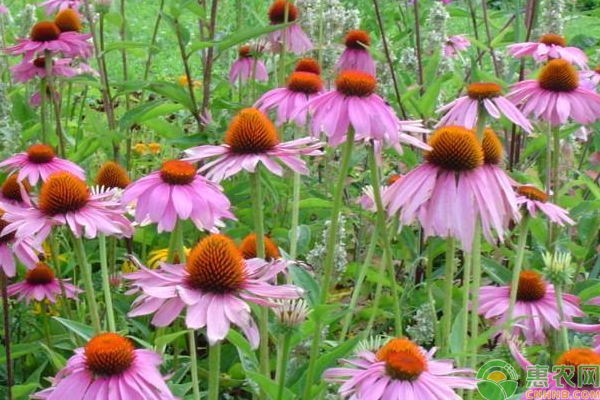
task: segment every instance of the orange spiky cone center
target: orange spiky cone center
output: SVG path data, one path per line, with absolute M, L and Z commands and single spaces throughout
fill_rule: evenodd
M 482 147 L 484 155 L 484 163 L 487 164 L 497 165 L 501 163 L 503 151 L 502 143 L 496 134 L 491 128 L 487 127 L 484 131 L 484 138 L 482 142 Z
M 245 267 L 242 255 L 231 239 L 223 235 L 217 234 L 213 234 L 203 239 L 192 249 L 186 262 L 185 269 L 187 273 L 186 278 L 186 283 L 192 288 L 205 292 L 215 293 L 219 294 L 236 292 L 240 290 L 246 279 Z
M 429 139 L 428 143 L 434 149 L 424 154 L 426 161 L 448 170 L 459 171 L 465 171 L 472 170 L 482 165 L 484 158 L 483 150 L 478 140 L 473 132 L 463 127 L 455 126 L 448 126 L 437 129 Z
M 522 271 L 519 276 L 519 281 L 517 293 L 517 299 L 521 301 L 530 302 L 537 301 L 543 298 L 546 293 L 546 285 L 539 273 L 532 271 Z
M 309 94 L 313 94 L 317 93 L 322 90 L 323 85 L 321 80 L 319 76 L 313 73 L 307 72 L 293 72 L 289 77 L 287 81 L 287 88 L 292 91 L 302 93 Z
M 373 94 L 376 88 L 376 79 L 368 73 L 361 71 L 347 70 L 341 72 L 337 77 L 335 81 L 336 90 L 348 97 L 354 96 L 355 97 L 367 97 Z
M 271 121 L 262 113 L 254 108 L 247 108 L 240 111 L 232 120 L 225 135 L 224 143 L 230 146 L 230 150 L 235 153 L 242 154 L 260 154 L 272 149 L 279 143 L 279 137 L 276 129 Z
M 519 186 L 516 190 L 518 194 L 526 197 L 531 200 L 539 201 L 545 204 L 548 200 L 548 195 L 544 192 L 532 186 Z
M 308 72 L 320 75 L 321 70 L 317 60 L 310 58 L 303 58 L 298 61 L 295 67 L 294 71 L 299 72 Z
M 22 181 L 20 186 L 17 180 L 18 174 L 15 173 L 7 177 L 3 183 L 1 187 L 2 196 L 7 199 L 18 202 L 22 202 L 23 200 L 21 190 L 21 185 L 27 194 L 30 192 L 30 186 L 27 181 Z
M 165 182 L 174 185 L 186 185 L 192 183 L 196 175 L 196 171 L 193 165 L 188 162 L 180 160 L 170 160 L 163 163 L 160 169 L 160 177 Z
M 502 88 L 498 84 L 487 82 L 482 82 L 478 83 L 472 83 L 468 85 L 467 89 L 467 93 L 470 98 L 476 100 L 480 100 L 492 98 L 500 96 L 502 92 Z
M 49 146 L 42 144 L 34 144 L 29 147 L 27 151 L 28 160 L 33 163 L 40 164 L 48 163 L 54 159 L 55 155 L 54 150 Z
M 344 40 L 345 46 L 351 49 L 358 50 L 365 50 L 365 46 L 366 47 L 370 46 L 370 38 L 367 32 L 363 30 L 350 30 L 346 35 Z
M 395 379 L 406 381 L 412 381 L 417 379 L 423 372 L 427 370 L 427 359 L 418 346 L 411 341 L 405 338 L 394 338 L 387 343 L 377 352 L 376 357 L 379 362 L 385 362 L 385 368 L 388 375 Z
M 66 8 L 57 13 L 54 19 L 54 23 L 58 26 L 61 32 L 80 32 L 82 28 L 78 15 L 76 11 L 70 8 Z
M 540 87 L 546 90 L 554 92 L 570 92 L 576 89 L 579 84 L 579 78 L 577 73 L 573 66 L 568 62 L 562 59 L 552 59 L 542 69 L 539 75 L 538 80 Z
M 58 39 L 61 33 L 60 29 L 54 22 L 50 21 L 44 21 L 34 24 L 30 32 L 30 40 L 38 42 L 44 42 L 56 40 Z
M 135 349 L 130 340 L 120 335 L 113 333 L 104 333 L 96 336 L 90 340 L 84 349 L 85 362 L 88 370 L 95 375 L 103 377 L 109 377 L 122 374 L 128 370 L 134 361 L 135 357 Z
M 25 279 L 28 284 L 35 285 L 43 285 L 51 283 L 55 279 L 55 275 L 51 268 L 47 264 L 43 262 L 38 262 L 33 269 L 27 271 Z
M 578 381 L 580 371 L 578 370 L 583 367 L 588 369 L 600 365 L 600 356 L 592 350 L 587 348 L 573 348 L 563 353 L 557 360 L 556 365 L 568 366 L 573 367 L 572 372 L 573 372 L 572 379 L 576 384 Z
M 557 45 L 563 47 L 567 46 L 566 45 L 566 40 L 562 36 L 554 34 L 545 34 L 540 37 L 540 38 L 539 42 L 548 45 Z
M 129 185 L 130 181 L 129 177 L 126 170 L 120 165 L 114 162 L 110 161 L 103 164 L 96 175 L 95 182 L 96 185 L 103 186 L 107 188 L 118 188 L 123 189 Z
M 257 253 L 256 234 L 252 233 L 245 237 L 242 241 L 239 246 L 239 250 L 240 250 L 244 259 L 249 259 L 257 257 Z M 263 237 L 263 241 L 265 250 L 265 260 L 269 261 L 281 257 L 278 249 L 274 242 L 266 235 Z
M 49 176 L 42 186 L 39 193 L 38 204 L 39 209 L 46 215 L 51 216 L 78 211 L 86 205 L 90 196 L 88 188 L 82 180 L 67 172 L 58 172 Z
M 286 6 L 288 15 L 287 21 L 290 22 L 295 21 L 298 17 L 298 11 L 296 7 L 293 3 L 283 0 L 276 0 L 270 7 L 268 11 L 268 17 L 272 24 L 280 24 L 285 22 Z

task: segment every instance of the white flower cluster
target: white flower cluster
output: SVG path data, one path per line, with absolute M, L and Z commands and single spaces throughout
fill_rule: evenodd
M 437 51 L 441 51 L 446 41 L 446 37 L 447 30 L 446 25 L 449 18 L 449 15 L 444 5 L 440 2 L 434 2 L 429 11 L 429 15 L 425 23 L 426 31 L 423 48 L 426 53 L 430 55 Z
M 542 33 L 551 33 L 561 35 L 563 34 L 564 26 L 564 22 L 565 0 L 542 0 L 541 7 L 542 12 L 541 17 L 541 25 L 544 30 Z
M 323 47 L 324 49 L 322 70 L 329 70 L 336 62 L 343 50 L 343 45 L 342 41 L 344 36 L 347 31 L 358 28 L 360 24 L 359 10 L 355 9 L 348 9 L 338 0 L 298 0 L 296 4 L 299 10 L 302 27 L 305 32 L 311 39 L 316 46 L 319 38 L 319 24 L 321 12 L 321 5 L 323 8 Z
M 406 328 L 407 333 L 414 342 L 422 346 L 430 344 L 434 341 L 435 335 L 435 328 L 433 324 L 432 311 L 429 304 L 422 304 L 416 311 L 414 317 L 414 323 Z
M 33 4 L 28 4 L 23 7 L 22 11 L 18 14 L 17 19 L 19 21 L 18 25 L 20 28 L 17 37 L 28 37 L 30 33 L 31 28 L 37 21 L 36 10 L 36 6 Z
M 407 47 L 400 50 L 399 59 L 401 70 L 406 71 L 414 71 L 417 67 L 418 61 L 415 48 L 411 47 Z
M 1 158 L 5 158 L 11 155 L 18 146 L 18 140 L 20 135 L 21 127 L 17 121 L 12 121 L 12 104 L 8 96 L 7 85 L 3 83 L 0 83 L 0 139 L 2 142 L 0 153 Z
M 347 261 L 346 240 L 346 235 L 347 235 L 345 227 L 346 219 L 342 216 L 340 216 L 338 226 L 337 236 L 334 254 L 334 270 L 338 276 L 346 267 Z M 306 259 L 307 263 L 313 266 L 318 276 L 321 276 L 323 272 L 322 270 L 325 257 L 326 243 L 331 222 L 330 220 L 325 222 L 325 228 L 322 232 L 322 239 L 307 255 Z

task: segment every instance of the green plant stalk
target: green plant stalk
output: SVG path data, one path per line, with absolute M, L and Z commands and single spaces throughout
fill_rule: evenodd
M 375 292 L 372 303 L 373 305 L 367 325 L 363 332 L 363 337 L 366 338 L 370 337 L 371 332 L 381 300 L 383 285 L 383 281 L 385 277 L 385 265 L 382 261 L 378 269 L 378 278 L 376 287 Z M 387 257 L 384 253 L 382 257 Z M 385 248 L 384 251 L 385 254 Z
M 256 250 L 257 258 L 265 259 L 264 236 L 264 220 L 262 202 L 262 197 L 260 179 L 260 170 L 258 167 L 255 173 L 249 173 L 250 184 L 250 188 L 254 219 L 254 231 L 256 238 Z M 266 376 L 270 375 L 269 356 L 269 345 L 268 318 L 269 316 L 267 307 L 262 306 L 260 309 L 259 330 L 260 339 L 259 350 L 259 354 L 260 372 Z
M 519 284 L 519 279 L 523 264 L 526 245 L 530 221 L 530 217 L 526 215 L 522 221 L 520 227 L 518 234 L 519 237 L 515 259 L 515 264 L 513 270 L 513 274 L 510 289 L 510 300 L 506 320 L 507 324 L 511 323 L 516 302 Z
M 436 332 L 438 331 L 438 327 L 437 312 L 436 308 L 435 299 L 433 295 L 433 266 L 434 260 L 431 242 L 427 248 L 427 255 L 428 253 L 426 268 L 426 283 L 428 299 L 431 311 L 431 315 L 434 320 L 434 327 L 436 327 Z M 441 346 L 440 337 L 442 335 L 436 334 L 436 338 L 435 342 L 436 346 Z
M 40 306 L 41 312 L 44 328 L 43 327 L 45 341 L 47 346 L 50 348 L 52 347 L 51 342 L 51 333 L 49 321 L 49 316 L 47 310 L 47 305 L 44 300 L 43 300 L 39 302 Z
M 559 174 L 560 141 L 560 126 L 552 127 L 551 133 L 553 141 L 552 163 L 551 167 L 552 185 L 551 184 L 552 192 L 551 200 L 554 204 L 558 204 L 559 187 L 560 183 Z M 558 236 L 559 226 L 558 224 L 553 223 L 550 225 L 549 240 L 549 248 L 552 252 L 555 247 L 555 243 Z
M 375 225 L 371 237 L 370 241 L 364 261 L 359 272 L 359 274 L 354 287 L 350 303 L 348 308 L 348 312 L 344 320 L 340 336 L 339 342 L 343 342 L 345 339 L 349 329 L 359 298 L 362 286 L 366 277 L 367 271 L 371 264 L 372 258 L 376 247 L 379 234 L 378 229 L 378 225 Z
M 60 101 L 56 99 L 54 95 L 55 91 L 53 79 L 52 74 L 52 55 L 50 51 L 46 50 L 44 54 L 46 76 L 46 80 L 50 94 L 50 101 L 53 107 L 55 118 L 56 130 L 56 134 L 59 140 L 59 154 L 62 158 L 66 156 L 65 149 L 66 149 L 65 140 L 62 128 L 61 116 L 61 112 Z
M 7 395 L 7 400 L 12 400 L 12 389 L 14 381 L 13 376 L 12 358 L 11 351 L 11 337 L 10 330 L 9 303 L 7 291 L 7 277 L 3 269 L 0 268 L 0 285 L 3 307 L 3 320 L 5 340 L 4 339 L 5 351 L 6 383 Z
M 47 143 L 47 129 L 48 131 L 47 122 L 46 97 L 47 90 L 46 89 L 46 78 L 41 78 L 40 81 L 40 86 L 39 90 L 40 94 L 40 119 L 41 127 L 42 143 Z
M 560 325 L 559 334 L 559 344 L 562 348 L 561 351 L 569 351 L 570 347 L 567 330 L 563 323 L 565 320 L 564 310 L 563 293 L 563 288 L 559 285 L 555 285 L 555 294 L 558 308 Z
M 281 335 L 281 344 L 278 367 L 279 368 L 276 374 L 278 385 L 277 400 L 282 400 L 285 387 L 286 372 L 288 364 L 288 360 L 291 348 L 291 334 L 287 333 Z
M 62 273 L 60 263 L 58 256 L 59 251 L 58 248 L 58 244 L 56 241 L 54 231 L 49 236 L 48 240 L 50 251 L 50 257 L 52 261 L 53 266 L 57 272 L 57 278 L 61 292 L 62 302 L 62 307 L 65 314 L 64 314 L 68 319 L 72 319 L 71 312 L 66 294 L 66 291 L 64 286 L 64 282 L 62 278 Z M 76 338 L 78 336 L 73 336 Z
M 278 86 L 282 87 L 285 83 L 285 68 L 287 36 L 287 28 L 283 28 L 282 33 L 281 48 L 279 54 L 278 79 Z M 289 14 L 289 2 L 285 2 L 284 19 L 284 24 L 288 24 Z
M 217 342 L 209 347 L 208 361 L 209 365 L 208 388 L 208 400 L 219 400 L 220 369 L 221 347 L 221 343 Z
M 72 235 L 75 255 L 76 255 L 77 261 L 80 267 L 81 273 L 84 280 L 85 292 L 94 331 L 97 336 L 101 331 L 101 327 L 97 303 L 96 304 L 95 292 L 93 284 L 91 266 L 88 264 L 82 239 Z
M 106 311 L 108 322 L 108 328 L 110 332 L 116 332 L 116 326 L 111 292 L 108 269 L 107 256 L 107 251 L 106 238 L 104 234 L 100 233 L 98 235 L 99 249 L 101 272 L 103 293 L 106 307 Z
M 291 225 L 290 248 L 290 252 L 289 252 L 291 260 L 295 260 L 297 256 L 298 233 L 299 219 L 299 205 L 300 199 L 301 177 L 299 173 L 295 172 L 293 174 L 292 208 L 292 220 Z M 297 128 L 294 132 L 294 139 L 297 139 L 299 137 Z M 306 129 L 308 132 L 308 124 Z
M 472 254 L 468 253 L 464 255 L 463 274 L 463 299 L 462 308 L 463 312 L 461 321 L 462 323 L 462 327 L 460 339 L 461 346 L 461 358 L 464 362 L 461 361 L 461 365 L 466 365 L 468 356 L 468 342 L 469 344 L 468 335 L 469 309 L 470 289 L 472 262 Z
M 345 180 L 348 173 L 351 155 L 354 144 L 355 132 L 351 128 L 347 134 L 346 141 L 343 150 L 336 185 L 334 189 L 331 213 L 331 220 L 326 245 L 326 254 L 323 266 L 324 271 L 321 283 L 321 289 L 319 297 L 319 304 L 325 304 L 328 296 L 334 261 L 334 255 L 340 212 L 341 214 L 342 200 Z M 322 323 L 321 318 L 316 318 L 308 366 L 306 374 L 306 378 L 302 400 L 311 400 L 311 390 L 319 351 L 321 335 Z
M 193 399 L 196 400 L 200 400 L 200 394 L 198 372 L 197 349 L 196 343 L 195 334 L 194 330 L 189 330 L 188 334 L 190 357 L 190 372 L 192 381 Z M 219 376 L 217 375 L 217 379 L 216 396 L 214 399 L 218 399 L 218 386 L 219 382 L 218 380 Z M 209 394 L 209 400 L 213 399 Z M 209 352 L 209 357 L 211 357 L 211 352 Z M 217 364 L 217 374 L 219 366 Z M 212 372 L 212 364 L 211 366 L 211 374 Z
M 471 325 L 470 329 L 471 333 L 471 362 L 470 366 L 474 371 L 477 364 L 477 360 L 479 325 L 479 318 L 478 311 L 479 301 L 478 296 L 481 283 L 481 224 L 478 218 L 475 225 L 473 244 L 472 247 L 472 269 L 473 277 L 471 303 Z
M 376 160 L 375 148 L 372 143 L 369 158 L 369 165 L 373 190 L 373 196 L 377 211 L 377 224 L 384 250 L 384 264 L 390 276 L 390 284 L 393 301 L 394 314 L 395 332 L 396 336 L 402 336 L 402 319 L 399 300 L 400 296 L 398 295 L 397 286 L 395 280 L 395 272 L 393 262 L 393 256 L 388 233 L 386 221 L 386 213 L 382 201 L 380 182 L 379 169 Z M 378 304 L 375 305 L 377 311 Z
M 545 169 L 545 182 L 546 188 L 545 192 L 549 197 L 551 193 L 552 177 L 552 148 L 551 144 L 552 140 L 552 126 L 548 122 L 548 126 L 546 130 L 546 146 Z
M 179 241 L 177 237 L 180 231 L 179 228 L 180 222 L 181 221 L 177 220 L 176 225 L 173 231 L 171 232 L 169 240 L 169 244 L 166 261 L 169 263 L 173 262 L 178 251 L 178 245 Z M 185 258 L 185 254 L 178 254 L 179 259 Z
M 446 355 L 450 354 L 450 339 L 452 324 L 452 293 L 455 268 L 455 239 L 449 236 L 446 240 L 445 275 L 445 281 L 444 292 L 445 296 L 444 301 L 441 344 L 442 342 L 442 353 Z

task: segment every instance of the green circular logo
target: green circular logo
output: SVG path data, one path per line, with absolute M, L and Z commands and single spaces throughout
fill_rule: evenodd
M 479 370 L 477 376 L 478 381 L 477 384 L 478 390 L 485 400 L 507 400 L 516 392 L 518 385 L 518 375 L 514 368 L 508 363 L 502 360 L 491 360 L 482 366 Z

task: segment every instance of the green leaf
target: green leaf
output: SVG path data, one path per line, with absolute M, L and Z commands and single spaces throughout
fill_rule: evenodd
M 233 344 L 237 349 L 239 355 L 245 370 L 258 370 L 258 360 L 255 353 L 250 344 L 241 334 L 234 330 L 230 329 L 227 336 L 227 340 Z
M 269 378 L 259 373 L 251 371 L 246 371 L 246 375 L 253 381 L 258 384 L 261 389 L 272 399 L 276 399 L 278 392 L 278 384 Z M 282 399 L 290 400 L 294 398 L 294 395 L 292 391 L 286 388 L 284 388 Z
M 82 338 L 87 342 L 94 336 L 94 331 L 92 327 L 88 325 L 78 322 L 66 319 L 59 317 L 52 317 L 63 325 L 68 329 Z
M 191 111 L 194 111 L 194 106 L 191 100 L 189 93 L 182 88 L 178 85 L 174 83 L 170 82 L 157 82 L 155 83 L 151 83 L 148 87 L 148 89 L 156 93 L 166 97 L 185 106 L 185 107 Z
M 118 42 L 113 42 L 107 45 L 101 55 L 105 55 L 110 52 L 117 50 L 127 50 L 145 48 L 149 48 L 150 44 L 146 43 L 130 41 L 116 41 Z
M 27 355 L 35 352 L 39 350 L 39 342 L 33 342 L 29 343 L 11 344 L 11 356 L 13 360 Z M 0 364 L 4 365 L 6 362 L 6 357 L 5 348 L 0 345 Z
M 187 331 L 186 330 L 182 330 L 177 332 L 161 336 L 156 338 L 154 342 L 154 345 L 156 349 L 164 348 L 170 343 L 179 337 L 187 333 Z
M 318 304 L 318 299 L 320 291 L 318 284 L 310 274 L 303 268 L 299 266 L 295 265 L 291 265 L 288 269 L 293 282 L 303 289 L 305 291 L 305 295 L 310 306 L 312 307 Z
M 216 43 L 217 51 L 222 52 L 238 44 L 243 43 L 260 36 L 279 30 L 288 26 L 292 23 L 283 24 L 262 26 L 260 26 L 243 30 L 230 35 L 221 40 Z
M 299 204 L 299 208 L 301 209 L 306 208 L 329 208 L 333 207 L 331 201 L 317 198 L 308 198 L 306 199 L 300 200 Z
M 58 370 L 62 369 L 66 363 L 66 361 L 64 357 L 51 349 L 44 343 L 40 343 L 40 345 L 44 350 L 47 354 L 50 361 L 55 369 Z

